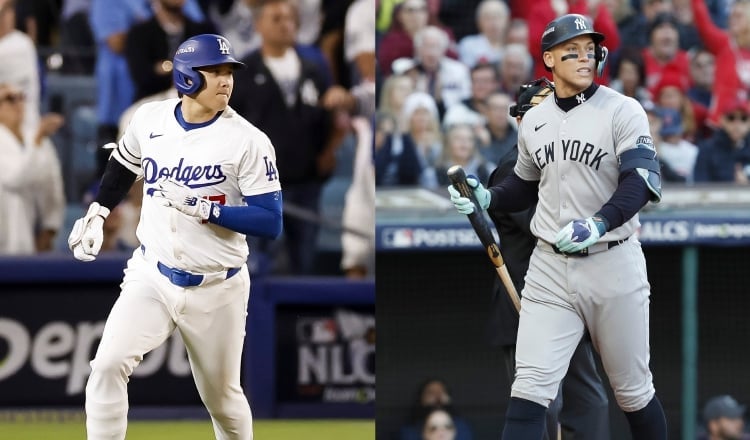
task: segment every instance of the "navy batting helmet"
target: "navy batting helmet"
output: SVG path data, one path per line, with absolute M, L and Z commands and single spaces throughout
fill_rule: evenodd
M 596 72 L 601 77 L 608 54 L 608 50 L 601 44 L 605 38 L 604 34 L 594 31 L 593 23 L 588 17 L 578 14 L 567 14 L 552 21 L 548 24 L 542 36 L 542 52 L 548 51 L 555 46 L 569 40 L 582 35 L 590 35 L 595 43 L 595 50 Z M 552 71 L 545 63 L 544 66 L 547 71 Z
M 567 14 L 552 21 L 548 24 L 542 36 L 542 40 L 541 47 L 543 52 L 549 50 L 553 47 L 563 42 L 582 35 L 591 35 L 595 44 L 599 45 L 606 37 L 602 34 L 594 31 L 593 23 L 588 17 L 578 14 Z
M 198 68 L 225 64 L 231 64 L 237 67 L 245 67 L 245 65 L 235 59 L 231 45 L 225 37 L 215 34 L 201 34 L 189 38 L 178 47 L 173 60 L 173 82 L 179 93 L 190 94 L 197 92 L 202 84 L 202 76 L 197 70 Z

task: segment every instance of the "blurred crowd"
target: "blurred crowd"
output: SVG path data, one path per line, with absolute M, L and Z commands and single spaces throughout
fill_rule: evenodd
M 517 141 L 517 126 L 507 109 L 515 99 L 520 85 L 544 76 L 552 80 L 541 61 L 541 35 L 547 23 L 559 16 L 574 12 L 592 17 L 596 31 L 604 33 L 609 55 L 602 75 L 595 80 L 637 100 L 646 109 L 662 170 L 662 181 L 688 185 L 702 182 L 747 185 L 750 177 L 750 129 L 748 95 L 750 88 L 750 1 L 719 0 L 379 0 L 377 14 L 378 107 L 375 138 L 376 186 L 419 186 L 430 188 L 448 186 L 445 170 L 456 163 L 485 182 L 489 173 Z
M 0 0 L 0 129 L 0 147 L 8 164 L 0 179 L 0 254 L 29 255 L 52 250 L 67 237 L 66 211 L 84 206 L 94 199 L 110 149 L 100 147 L 117 141 L 135 108 L 144 102 L 177 96 L 172 83 L 172 58 L 178 45 L 194 34 L 217 33 L 228 37 L 236 57 L 248 67 L 235 72 L 235 89 L 229 105 L 270 136 L 275 148 L 284 197 L 284 231 L 282 245 L 251 240 L 251 252 L 268 255 L 272 272 L 297 275 L 314 274 L 320 270 L 316 260 L 320 226 L 333 227 L 342 243 L 339 272 L 355 278 L 374 276 L 374 194 L 375 180 L 372 146 L 376 95 L 375 0 Z M 61 96 L 48 93 L 64 75 L 91 77 L 92 136 L 96 145 L 89 154 L 95 169 L 81 188 L 65 188 L 73 179 L 65 179 L 63 170 L 76 169 L 75 156 L 60 153 L 76 146 L 55 146 L 56 134 L 73 112 Z M 128 197 L 107 220 L 104 250 L 131 250 L 139 245 L 135 233 L 143 184 L 137 181 Z M 334 220 L 326 217 L 321 197 L 336 180 L 343 209 Z

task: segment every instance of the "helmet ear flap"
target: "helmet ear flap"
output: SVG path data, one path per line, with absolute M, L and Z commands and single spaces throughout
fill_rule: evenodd
M 603 75 L 603 71 L 605 67 L 608 54 L 608 49 L 604 46 L 597 44 L 595 48 L 596 70 L 597 76 L 601 77 Z
M 200 73 L 186 66 L 180 66 L 180 68 L 175 68 L 174 73 L 174 81 L 176 89 L 183 94 L 189 95 L 198 91 L 202 84 L 202 78 Z

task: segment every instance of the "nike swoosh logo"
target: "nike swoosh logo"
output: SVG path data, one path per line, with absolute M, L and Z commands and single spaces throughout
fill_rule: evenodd
M 163 136 L 163 134 L 154 134 L 152 131 L 149 136 L 150 140 L 151 139 L 158 137 Z
M 547 124 L 545 123 L 542 124 L 534 127 L 535 131 L 535 132 L 539 130 Z

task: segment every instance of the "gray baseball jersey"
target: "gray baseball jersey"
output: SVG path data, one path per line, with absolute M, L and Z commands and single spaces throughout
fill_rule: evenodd
M 636 411 L 646 406 L 655 393 L 649 365 L 649 298 L 650 292 L 644 256 L 634 233 L 639 225 L 637 214 L 619 227 L 605 234 L 598 243 L 588 248 L 588 256 L 566 256 L 554 252 L 552 245 L 559 230 L 571 221 L 592 216 L 610 199 L 617 187 L 620 174 L 618 156 L 630 149 L 652 144 L 646 114 L 638 102 L 601 85 L 594 93 L 577 95 L 578 105 L 564 112 L 553 99 L 547 99 L 527 112 L 519 128 L 519 155 L 515 171 L 520 178 L 531 181 L 539 180 L 539 200 L 530 230 L 540 239 L 531 259 L 523 293 L 516 353 L 516 376 L 510 395 L 548 406 L 555 395 L 577 345 L 587 327 L 599 353 L 620 407 L 626 411 Z M 607 242 L 626 240 L 611 248 Z
M 604 86 L 600 86 L 588 100 L 581 94 L 576 98 L 584 104 L 565 112 L 558 107 L 554 99 L 547 99 L 528 111 L 519 127 L 519 154 L 515 172 L 522 179 L 531 181 L 539 180 L 539 203 L 531 224 L 531 231 L 538 237 L 552 244 L 558 231 L 572 220 L 592 216 L 608 201 L 617 187 L 619 174 L 618 156 L 625 151 L 636 147 L 638 139 L 643 136 L 650 137 L 648 119 L 641 105 L 633 99 L 620 94 Z M 639 226 L 638 214 L 622 225 L 602 236 L 602 241 L 611 241 L 623 239 L 632 235 Z

